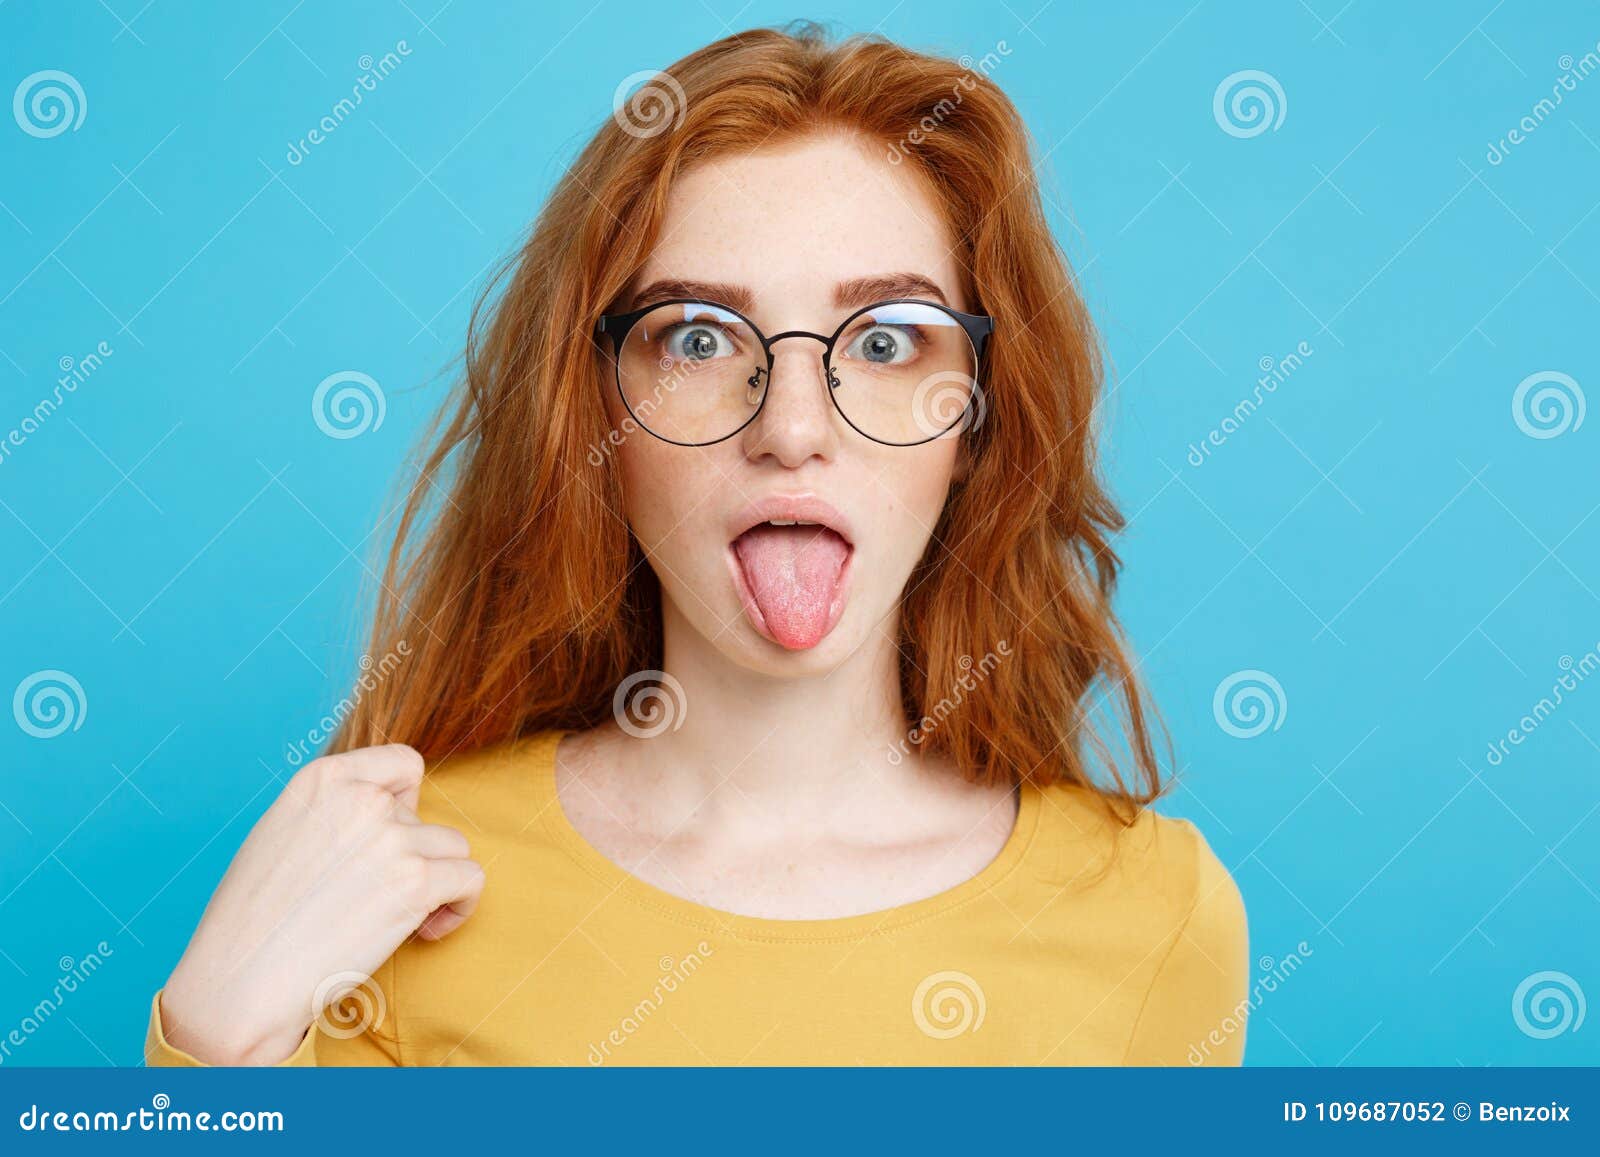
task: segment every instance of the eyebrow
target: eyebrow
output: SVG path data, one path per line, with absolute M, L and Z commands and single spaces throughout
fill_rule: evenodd
M 837 284 L 834 291 L 834 306 L 843 309 L 850 309 L 893 298 L 929 297 L 948 305 L 948 299 L 937 283 L 925 275 L 911 272 L 895 272 L 850 279 Z M 633 297 L 632 309 L 640 309 L 650 304 L 668 300 L 687 299 L 728 306 L 744 314 L 754 312 L 755 295 L 749 288 L 732 283 L 676 278 L 667 278 L 654 281 L 641 288 Z
M 931 297 L 948 306 L 948 299 L 935 281 L 925 275 L 909 272 L 897 272 L 859 278 L 839 283 L 835 288 L 834 304 L 841 309 L 854 308 L 893 298 Z
M 632 308 L 639 309 L 657 302 L 684 299 L 728 306 L 744 314 L 752 313 L 755 302 L 754 295 L 748 288 L 731 283 L 713 282 L 674 278 L 667 278 L 649 283 L 634 295 Z

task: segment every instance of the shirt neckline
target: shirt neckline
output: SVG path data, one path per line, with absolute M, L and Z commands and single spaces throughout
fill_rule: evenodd
M 663 916 L 709 931 L 757 941 L 832 941 L 854 939 L 921 921 L 953 910 L 985 894 L 1014 871 L 1030 847 L 1038 825 L 1040 799 L 1038 786 L 1024 779 L 1018 787 L 1018 808 L 1012 831 L 995 857 L 974 875 L 936 894 L 886 908 L 840 917 L 785 919 L 740 914 L 698 903 L 650 884 L 607 857 L 574 827 L 561 804 L 556 785 L 555 768 L 558 745 L 570 730 L 549 730 L 538 736 L 529 754 L 540 793 L 540 815 L 545 832 L 584 869 L 616 893 Z

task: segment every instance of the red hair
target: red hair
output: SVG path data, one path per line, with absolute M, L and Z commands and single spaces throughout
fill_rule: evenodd
M 404 669 L 364 692 L 332 745 L 337 750 L 380 741 L 409 742 L 431 759 L 553 727 L 586 729 L 605 720 L 623 678 L 661 665 L 660 588 L 621 515 L 621 489 L 610 456 L 590 453 L 608 434 L 602 391 L 610 385 L 600 349 L 588 336 L 652 251 L 674 176 L 696 162 L 806 133 L 844 129 L 881 144 L 887 163 L 912 164 L 931 184 L 951 228 L 972 306 L 996 319 L 983 379 L 984 419 L 962 435 L 967 463 L 902 598 L 900 684 L 911 745 L 945 754 L 973 781 L 1078 782 L 1111 800 L 1145 804 L 1161 790 L 1150 719 L 1110 603 L 1120 564 L 1109 539 L 1124 524 L 1098 473 L 1092 421 L 1102 379 L 1097 335 L 1042 210 L 1026 131 L 1015 108 L 983 71 L 866 35 L 833 43 L 811 24 L 730 35 L 683 58 L 598 132 L 552 193 L 524 246 L 492 282 L 471 318 L 462 383 L 433 430 L 389 558 L 373 621 L 372 656 L 410 646 Z M 1108 706 L 1121 728 L 1116 753 L 1090 719 Z M 658 96 L 660 121 L 642 127 L 627 120 Z

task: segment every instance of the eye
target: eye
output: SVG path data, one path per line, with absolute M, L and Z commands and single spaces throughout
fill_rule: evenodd
M 719 325 L 702 322 L 673 325 L 661 333 L 660 340 L 667 355 L 676 361 L 701 362 L 734 355 L 737 351 L 731 336 Z
M 880 365 L 901 365 L 915 357 L 919 337 L 913 326 L 873 324 L 851 339 L 845 346 L 844 357 Z

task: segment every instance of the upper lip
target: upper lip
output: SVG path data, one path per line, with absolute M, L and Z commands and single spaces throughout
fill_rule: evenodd
M 851 546 L 854 542 L 853 531 L 847 518 L 833 506 L 813 493 L 769 495 L 751 503 L 734 515 L 730 524 L 730 541 L 737 538 L 756 525 L 773 520 L 793 521 L 820 524 L 838 533 Z

